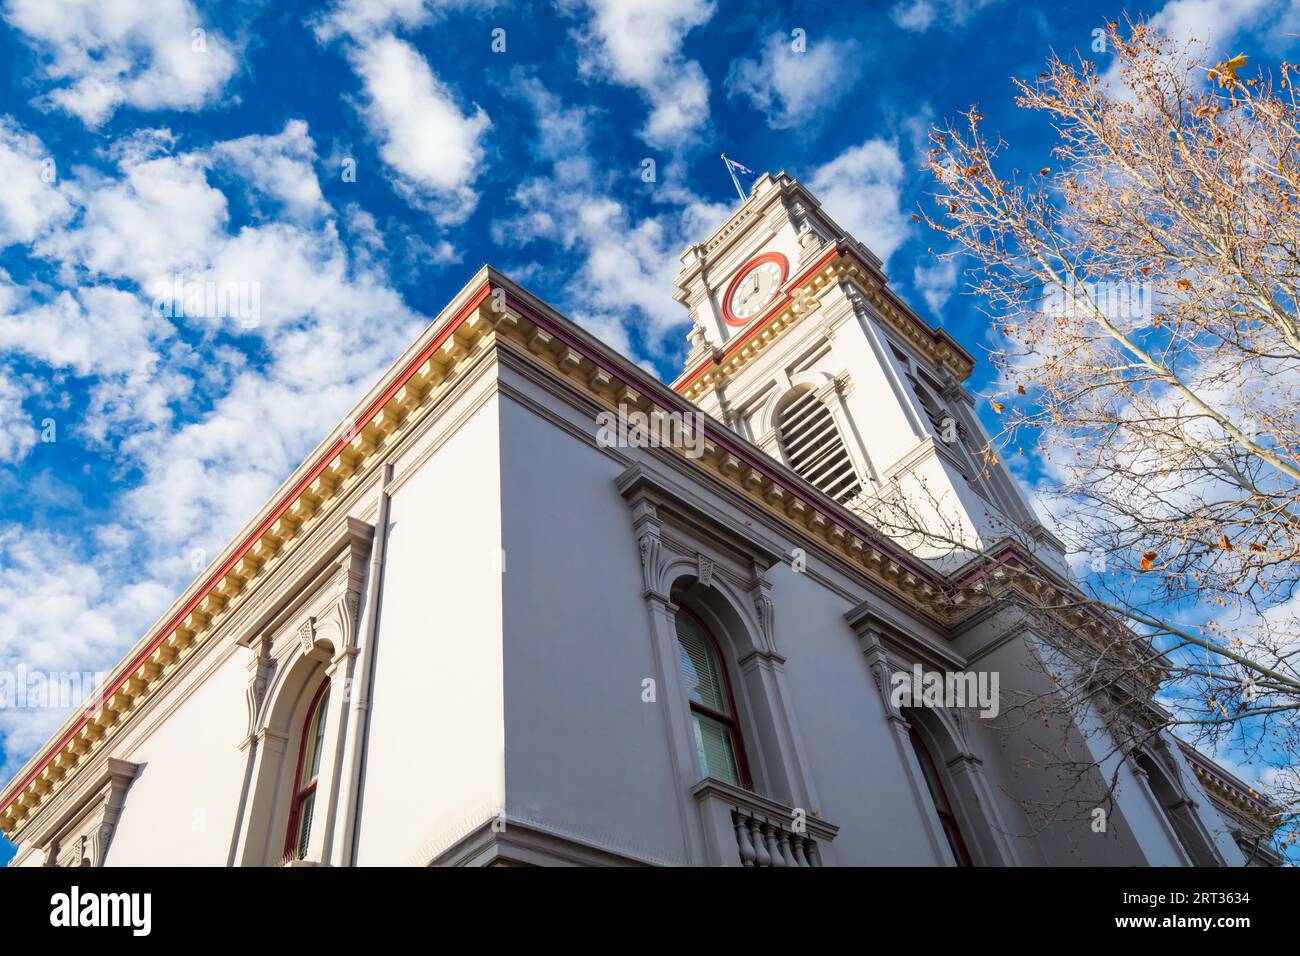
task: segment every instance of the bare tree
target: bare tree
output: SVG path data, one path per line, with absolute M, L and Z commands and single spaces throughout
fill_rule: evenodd
M 1195 41 L 1179 47 L 1140 21 L 1106 31 L 1114 62 L 1105 78 L 1090 61 L 1052 56 L 1035 82 L 1016 81 L 1018 106 L 1044 114 L 1056 133 L 1056 147 L 1029 171 L 1005 170 L 1007 143 L 985 135 L 977 108 L 933 135 L 928 165 L 935 179 L 937 211 L 922 214 L 970 264 L 971 292 L 982 301 L 1003 345 L 992 355 L 1001 375 L 991 405 L 1004 424 L 985 454 L 1039 454 L 1060 532 L 1082 569 L 1077 600 L 1117 621 L 1101 645 L 1073 651 L 1075 683 L 1063 695 L 1083 702 L 1104 687 L 1120 722 L 1140 736 L 1165 726 L 1210 747 L 1230 743 L 1260 765 L 1291 842 L 1300 793 L 1296 772 L 1300 707 L 1300 455 L 1300 137 L 1291 63 L 1247 76 L 1245 56 L 1210 65 Z

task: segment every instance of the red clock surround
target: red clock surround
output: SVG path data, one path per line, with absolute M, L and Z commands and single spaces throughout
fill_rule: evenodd
M 753 315 L 743 319 L 734 315 L 731 309 L 731 300 L 738 285 L 755 268 L 767 262 L 777 263 L 781 275 L 777 286 L 784 285 L 788 277 L 788 259 L 780 252 L 768 252 L 751 259 L 741 268 L 728 286 L 722 301 L 723 320 L 729 325 L 735 327 L 744 326 L 758 316 Z

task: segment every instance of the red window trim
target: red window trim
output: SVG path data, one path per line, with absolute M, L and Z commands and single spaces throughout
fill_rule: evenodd
M 919 759 L 924 761 L 931 771 L 927 775 L 923 766 L 922 772 L 928 782 L 932 778 L 944 803 L 944 808 L 939 807 L 936 800 L 935 809 L 942 823 L 946 821 L 950 826 L 954 853 L 958 866 L 973 867 L 974 863 L 967 848 L 959 823 L 955 815 L 954 805 L 946 792 L 941 775 L 930 751 L 917 729 L 909 723 L 909 735 Z
M 286 858 L 297 853 L 297 831 L 303 799 L 315 791 L 318 778 L 313 778 L 308 785 L 299 789 L 299 785 L 307 751 L 308 737 L 315 721 L 322 697 L 331 684 L 328 678 L 321 683 L 314 696 L 308 709 L 303 728 L 295 771 L 292 781 L 293 793 L 284 852 Z
M 737 768 L 739 772 L 741 787 L 753 793 L 753 785 L 747 757 L 743 733 L 740 725 L 739 714 L 732 688 L 727 661 L 720 644 L 709 627 L 698 613 L 686 607 L 679 607 L 677 613 L 685 613 L 698 624 L 712 645 L 718 663 L 718 667 L 732 715 L 723 714 L 693 700 L 689 701 L 690 709 L 727 726 L 731 732 L 736 752 Z

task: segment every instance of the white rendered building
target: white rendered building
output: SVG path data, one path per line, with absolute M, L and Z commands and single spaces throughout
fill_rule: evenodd
M 872 530 L 872 509 L 892 495 L 945 503 L 972 555 L 1005 547 L 999 528 L 1031 529 L 1019 559 L 1069 589 L 1061 553 L 1004 469 L 975 461 L 986 439 L 963 386 L 973 358 L 894 296 L 872 252 L 842 232 L 797 181 L 764 175 L 748 199 L 709 239 L 686 250 L 675 296 L 692 314 L 692 351 L 682 376 L 669 388 L 491 268 L 481 270 L 121 662 L 97 705 L 73 716 L 0 794 L 0 829 L 20 846 L 13 865 L 537 864 L 784 865 L 1230 865 L 1269 862 L 1267 806 L 1231 775 L 1169 738 L 1124 762 L 1104 833 L 1079 818 L 1036 823 L 1026 807 L 1049 800 L 1058 778 L 1027 756 L 1057 745 L 1105 762 L 1098 733 L 1010 724 L 969 707 L 897 707 L 895 673 L 997 673 L 1002 695 L 1045 688 L 1032 617 L 984 602 L 965 555 L 896 543 Z M 623 439 L 631 417 L 671 426 L 666 444 Z

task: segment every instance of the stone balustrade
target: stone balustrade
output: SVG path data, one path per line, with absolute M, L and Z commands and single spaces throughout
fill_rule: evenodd
M 839 828 L 827 823 L 804 808 L 793 808 L 727 783 L 706 778 L 691 790 L 700 805 L 711 865 L 753 867 L 816 867 L 833 864 L 828 859 L 830 846 Z

